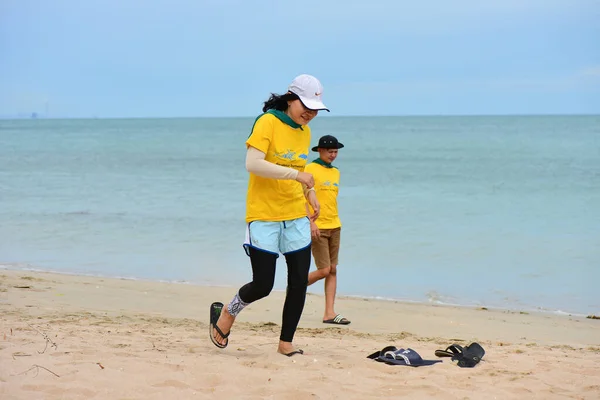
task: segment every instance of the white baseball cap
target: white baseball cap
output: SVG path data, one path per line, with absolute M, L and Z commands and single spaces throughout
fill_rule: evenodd
M 288 87 L 288 91 L 289 91 L 297 95 L 306 108 L 313 110 L 322 110 L 331 111 L 323 104 L 322 99 L 323 87 L 318 79 L 313 76 L 305 74 L 303 74 L 296 77 Z

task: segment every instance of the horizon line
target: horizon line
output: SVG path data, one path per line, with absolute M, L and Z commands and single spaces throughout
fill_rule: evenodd
M 553 116 L 557 117 L 562 116 L 600 116 L 600 113 L 534 113 L 530 114 L 522 113 L 502 113 L 468 114 L 369 114 L 320 115 L 324 118 L 404 118 L 427 117 L 442 117 L 446 118 L 451 117 L 534 117 L 538 116 L 549 117 Z M 103 116 L 49 116 L 47 117 L 39 115 L 34 118 L 30 116 L 0 115 L 0 120 L 93 120 L 97 119 L 106 120 L 148 119 L 237 119 L 256 118 L 258 114 L 253 115 L 221 116 Z

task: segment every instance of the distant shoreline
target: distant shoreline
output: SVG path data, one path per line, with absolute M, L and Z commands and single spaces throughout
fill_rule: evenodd
M 323 115 L 319 118 L 335 119 L 340 118 L 495 118 L 536 117 L 600 117 L 600 114 L 571 114 L 567 113 L 563 114 L 552 114 L 547 114 L 426 114 L 404 115 Z M 60 120 L 139 120 L 141 119 L 152 120 L 195 119 L 240 119 L 255 118 L 257 115 L 249 115 L 245 116 L 154 116 L 150 117 L 138 116 L 79 117 L 47 117 L 39 116 L 35 118 L 28 116 L 18 117 L 20 116 L 0 116 L 0 121 L 38 121 L 51 120 L 55 121 Z

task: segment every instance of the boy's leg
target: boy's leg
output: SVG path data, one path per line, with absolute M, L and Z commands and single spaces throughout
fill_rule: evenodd
M 328 275 L 325 279 L 324 287 L 325 289 L 325 311 L 323 320 L 329 320 L 334 319 L 337 315 L 334 309 L 334 305 L 337 287 L 337 268 L 341 234 L 341 228 L 331 230 L 329 242 L 329 252 L 330 256 L 329 260 L 330 266 L 330 271 Z
M 330 274 L 330 230 L 323 229 L 319 238 L 312 238 L 312 252 L 317 270 L 310 272 L 308 279 L 308 286 L 326 277 Z

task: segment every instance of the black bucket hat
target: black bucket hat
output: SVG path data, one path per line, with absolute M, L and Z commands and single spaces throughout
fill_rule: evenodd
M 333 136 L 329 135 L 325 135 L 319 139 L 318 145 L 312 148 L 312 151 L 318 151 L 319 148 L 328 149 L 340 149 L 344 147 L 344 145 L 336 140 L 338 139 Z

